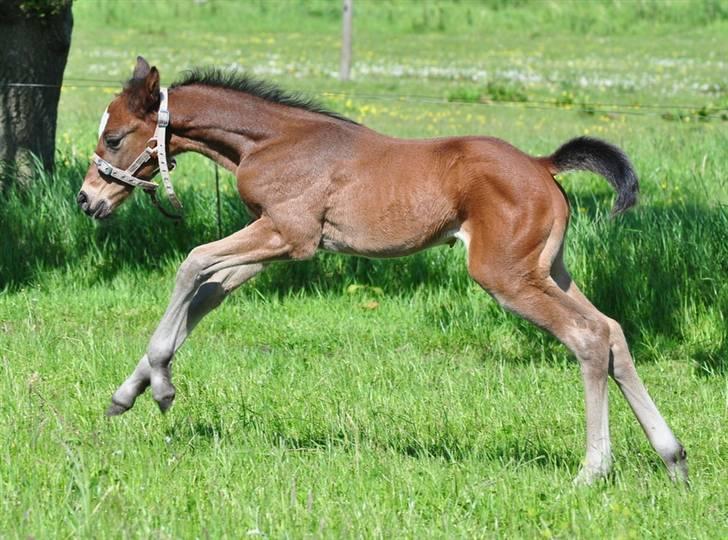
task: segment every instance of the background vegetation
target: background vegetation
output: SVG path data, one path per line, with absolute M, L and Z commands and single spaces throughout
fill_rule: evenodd
M 5 442 L 0 459 L 0 537 L 404 536 L 409 537 L 654 537 L 719 538 L 728 535 L 727 477 L 728 235 L 728 64 L 725 58 L 728 8 L 724 2 L 356 2 L 353 82 L 337 82 L 340 2 L 104 2 L 78 0 L 74 6 L 75 30 L 59 114 L 58 168 L 29 191 L 0 194 L 0 431 Z M 612 140 L 629 152 L 641 176 L 641 206 L 617 220 L 607 219 L 612 193 L 604 180 L 582 173 L 562 177 L 574 209 L 567 256 L 572 273 L 598 307 L 624 323 L 639 369 L 658 404 L 689 452 L 693 490 L 672 487 L 622 398 L 612 385 L 611 409 L 616 469 L 610 480 L 587 491 L 570 486 L 583 455 L 583 406 L 579 370 L 559 343 L 504 312 L 467 278 L 462 247 L 442 248 L 402 260 L 379 261 L 323 255 L 303 264 L 275 266 L 245 287 L 202 323 L 177 357 L 174 370 L 180 398 L 164 418 L 146 395 L 129 415 L 110 421 L 101 416 L 111 393 L 136 362 L 166 304 L 177 265 L 191 247 L 217 238 L 213 166 L 197 156 L 182 156 L 174 181 L 187 210 L 184 223 L 169 223 L 138 193 L 109 222 L 93 223 L 76 208 L 75 197 L 93 149 L 99 115 L 131 72 L 137 53 L 159 66 L 165 84 L 187 67 L 206 64 L 241 69 L 319 98 L 326 105 L 388 134 L 411 137 L 486 134 L 502 137 L 533 154 L 547 154 L 572 135 L 588 134 Z M 224 234 L 247 223 L 229 175 L 222 176 Z

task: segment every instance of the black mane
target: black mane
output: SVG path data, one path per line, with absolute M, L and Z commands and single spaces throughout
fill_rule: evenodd
M 230 89 L 250 94 L 268 101 L 302 109 L 352 123 L 358 123 L 335 112 L 330 111 L 311 98 L 295 93 L 288 93 L 272 83 L 254 78 L 246 74 L 234 70 L 226 71 L 211 67 L 197 68 L 186 71 L 181 78 L 172 83 L 171 88 L 196 84 Z

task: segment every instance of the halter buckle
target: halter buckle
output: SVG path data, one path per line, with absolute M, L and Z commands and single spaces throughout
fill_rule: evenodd
M 96 161 L 97 167 L 100 171 L 101 172 L 108 175 L 112 172 L 112 169 L 109 163 L 105 161 L 100 160 Z
M 167 110 L 159 110 L 158 112 L 158 116 L 157 120 L 158 126 L 163 128 L 168 126 L 169 124 L 170 118 L 169 111 Z

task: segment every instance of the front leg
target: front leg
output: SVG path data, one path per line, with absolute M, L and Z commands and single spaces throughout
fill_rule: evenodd
M 112 403 L 107 412 L 108 416 L 121 414 L 132 407 L 136 398 L 150 385 L 155 400 L 164 413 L 171 405 L 175 396 L 175 390 L 171 380 L 170 366 L 172 358 L 196 324 L 208 313 L 218 306 L 229 293 L 262 270 L 266 261 L 285 259 L 289 250 L 288 246 L 269 220 L 262 218 L 244 229 L 224 239 L 195 248 L 180 267 L 170 302 L 150 341 L 147 351 L 133 372 L 112 396 Z
M 230 292 L 258 273 L 264 268 L 264 264 L 254 264 L 220 271 L 199 287 L 188 307 L 170 311 L 172 302 L 154 333 L 149 346 L 160 347 L 159 342 L 165 340 L 165 332 L 172 332 L 175 336 L 174 345 L 170 360 L 197 323 L 208 313 L 218 306 Z M 133 372 L 112 396 L 112 402 L 107 411 L 107 415 L 112 416 L 122 414 L 132 407 L 137 397 L 142 394 L 151 383 L 152 370 L 147 352 L 141 359 Z M 159 370 L 161 377 L 154 385 L 163 392 L 154 396 L 163 411 L 170 407 L 174 395 L 174 388 L 171 382 L 170 369 L 170 361 Z M 183 316 L 175 319 L 170 315 L 175 313 Z M 179 280 L 174 290 L 179 289 Z

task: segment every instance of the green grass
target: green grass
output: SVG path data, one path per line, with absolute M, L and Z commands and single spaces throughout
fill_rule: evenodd
M 76 0 L 74 38 L 60 107 L 57 170 L 26 192 L 8 191 L 0 195 L 0 482 L 0 538 L 397 537 L 725 538 L 728 534 L 728 321 L 728 133 L 726 120 L 725 2 L 421 2 L 356 2 L 354 81 L 344 84 L 332 77 L 338 66 L 339 2 L 159 2 L 148 4 Z M 615 141 L 631 155 L 641 179 L 641 205 L 620 219 L 608 220 L 612 193 L 604 180 L 587 174 L 563 175 L 573 212 L 566 257 L 575 279 L 599 308 L 622 322 L 646 385 L 689 453 L 693 489 L 673 487 L 616 387 L 609 386 L 615 471 L 608 481 L 586 490 L 570 485 L 583 457 L 584 428 L 582 387 L 577 367 L 562 345 L 502 310 L 467 277 L 463 248 L 441 248 L 400 260 L 380 261 L 324 255 L 296 265 L 277 264 L 240 290 L 199 326 L 174 361 L 178 400 L 165 417 L 146 394 L 129 414 L 111 421 L 102 416 L 111 393 L 137 362 L 167 301 L 177 266 L 191 247 L 217 238 L 212 164 L 196 156 L 182 156 L 174 181 L 187 212 L 184 223 L 169 223 L 138 192 L 109 222 L 92 223 L 73 202 L 93 149 L 98 118 L 118 86 L 130 73 L 137 52 L 158 66 L 166 84 L 181 70 L 196 64 L 245 67 L 288 88 L 318 96 L 330 107 L 391 135 L 422 137 L 477 133 L 501 136 L 533 154 L 549 153 L 570 136 L 589 134 Z M 230 234 L 248 221 L 229 175 L 222 175 L 223 229 Z

